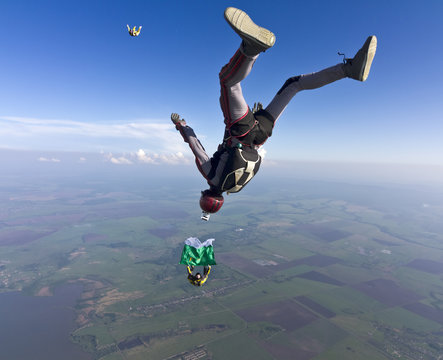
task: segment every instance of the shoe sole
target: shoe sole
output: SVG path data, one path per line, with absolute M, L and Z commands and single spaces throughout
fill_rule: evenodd
M 229 7 L 225 10 L 224 15 L 225 19 L 235 32 L 241 36 L 239 37 L 245 38 L 267 49 L 273 46 L 276 39 L 274 34 L 270 31 L 255 24 L 247 14 L 243 11 L 232 7 Z
M 368 77 L 372 62 L 376 52 L 377 44 L 377 40 L 376 36 L 370 36 L 367 40 L 364 46 L 365 47 L 367 47 L 364 66 L 363 65 L 362 71 L 359 77 L 361 81 L 365 81 Z

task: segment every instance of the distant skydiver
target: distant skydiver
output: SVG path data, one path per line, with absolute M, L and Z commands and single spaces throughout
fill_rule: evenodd
M 198 271 L 194 276 L 193 274 L 194 266 L 189 266 L 188 264 L 187 268 L 188 274 L 188 280 L 192 285 L 197 286 L 202 286 L 206 281 L 210 272 L 211 268 L 211 266 L 204 266 L 204 268 L 203 277 Z
M 181 264 L 187 265 L 188 280 L 192 285 L 201 286 L 205 283 L 211 270 L 211 266 L 216 264 L 214 253 L 213 244 L 214 239 L 208 239 L 202 243 L 198 238 L 190 237 L 185 240 L 184 246 L 182 252 L 180 263 Z M 193 274 L 194 266 L 203 266 L 203 276 L 199 273 Z
M 222 206 L 224 201 L 222 193 L 234 193 L 240 191 L 253 177 L 258 172 L 261 162 L 261 158 L 257 151 L 271 135 L 275 123 L 291 100 L 300 91 L 318 88 L 346 77 L 364 82 L 367 79 L 376 50 L 377 40 L 375 36 L 369 36 L 362 47 L 353 58 L 345 58 L 343 62 L 320 71 L 309 74 L 291 77 L 286 81 L 266 108 L 256 107 L 251 111 L 243 97 L 240 82 L 247 77 L 260 53 L 265 51 L 273 46 L 275 42 L 275 35 L 268 30 L 256 25 L 245 12 L 235 8 L 229 7 L 224 12 L 225 19 L 232 28 L 242 39 L 240 47 L 228 63 L 221 70 L 219 75 L 221 87 L 220 105 L 224 116 L 225 130 L 223 141 L 210 159 L 194 132 L 178 114 L 173 113 L 170 118 L 195 156 L 197 167 L 208 183 L 210 188 L 202 192 L 200 200 L 200 206 L 203 211 L 202 220 L 209 220 L 210 214 L 218 211 Z
M 142 26 L 139 26 L 139 28 L 140 29 L 136 30 L 136 26 L 135 25 L 132 29 L 128 26 L 130 25 L 127 25 L 128 31 L 131 36 L 135 36 L 134 37 L 139 35 L 141 30 Z

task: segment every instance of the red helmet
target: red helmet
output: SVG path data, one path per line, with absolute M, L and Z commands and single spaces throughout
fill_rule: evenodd
M 202 191 L 200 201 L 200 206 L 203 211 L 207 213 L 216 213 L 222 206 L 224 202 L 224 197 L 220 194 L 214 193 L 213 191 L 209 190 L 204 190 L 206 191 Z

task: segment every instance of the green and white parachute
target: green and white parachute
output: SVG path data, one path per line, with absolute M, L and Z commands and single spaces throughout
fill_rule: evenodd
M 187 239 L 186 238 L 184 247 L 182 253 L 180 264 L 183 264 L 193 266 L 201 266 L 216 265 L 214 254 L 213 246 L 212 244 L 215 239 L 209 239 L 201 243 L 199 239 L 194 237 L 191 237 Z

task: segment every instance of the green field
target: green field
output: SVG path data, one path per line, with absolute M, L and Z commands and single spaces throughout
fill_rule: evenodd
M 315 193 L 308 183 L 300 183 L 294 194 L 266 187 L 267 191 L 257 188 L 229 198 L 222 212 L 206 223 L 201 222 L 192 195 L 187 195 L 178 205 L 171 195 L 171 187 L 149 187 L 142 183 L 120 190 L 121 183 L 90 183 L 82 186 L 75 182 L 67 184 L 56 183 L 26 191 L 19 186 L 0 189 L 0 291 L 5 292 L 17 290 L 33 295 L 48 295 L 61 284 L 75 282 L 83 285 L 83 293 L 76 306 L 76 326 L 70 339 L 99 360 L 176 359 L 195 357 L 201 359 L 290 359 L 295 354 L 301 359 L 410 359 L 414 358 L 435 359 L 443 350 L 443 234 L 428 229 L 438 226 L 443 214 L 442 202 L 434 201 L 432 213 L 418 201 L 431 202 L 418 189 L 411 199 L 393 203 L 384 189 L 356 185 L 349 196 L 349 185 L 325 185 L 321 193 Z M 204 287 L 195 289 L 187 282 L 185 267 L 178 264 L 184 239 L 194 235 L 203 240 L 214 237 L 215 256 L 228 261 L 218 261 Z M 396 287 L 384 289 L 385 280 Z M 408 195 L 410 191 L 399 189 L 396 193 Z M 256 315 L 250 314 L 249 309 L 260 309 Z

